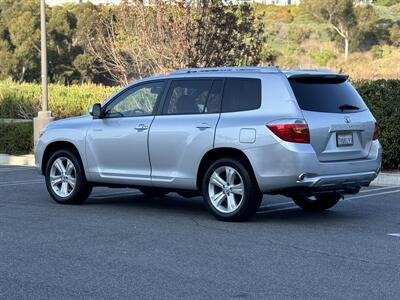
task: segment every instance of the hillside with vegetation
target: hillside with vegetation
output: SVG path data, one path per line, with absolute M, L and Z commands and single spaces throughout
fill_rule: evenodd
M 94 6 L 90 3 L 72 4 L 47 8 L 49 74 L 51 82 L 64 84 L 85 83 L 99 83 L 107 85 L 125 84 L 129 81 L 154 74 L 166 73 L 176 68 L 192 66 L 255 65 L 274 65 L 284 68 L 328 68 L 348 73 L 355 79 L 400 78 L 400 0 L 376 0 L 373 5 L 355 5 L 352 0 L 303 0 L 300 6 L 270 6 L 261 4 L 234 6 L 223 6 L 219 0 L 204 0 L 204 6 L 187 7 L 162 3 L 151 7 L 144 7 L 139 0 L 135 0 L 132 4 Z M 38 82 L 40 78 L 40 32 L 39 0 L 0 0 L 0 79 L 9 79 L 19 82 Z
M 354 79 L 400 78 L 400 24 L 400 3 L 388 6 L 377 4 L 391 4 L 399 1 L 388 2 L 380 1 L 376 4 L 371 6 L 354 6 L 354 16 L 350 23 L 349 57 L 345 62 L 344 43 L 343 38 L 337 33 L 332 24 L 322 18 L 315 17 L 310 8 L 302 5 L 283 7 L 256 5 L 256 13 L 264 16 L 266 42 L 263 44 L 262 61 L 270 63 L 285 68 L 328 68 L 347 73 Z M 313 1 L 319 6 L 323 7 L 323 3 L 319 1 Z

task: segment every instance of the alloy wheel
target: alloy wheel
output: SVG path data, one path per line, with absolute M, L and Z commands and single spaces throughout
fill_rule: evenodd
M 75 189 L 76 183 L 76 169 L 74 165 L 71 160 L 65 157 L 58 157 L 53 163 L 51 167 L 50 174 L 50 181 L 51 187 L 55 194 L 60 197 L 65 198 L 71 195 Z
M 238 171 L 232 167 L 228 166 L 223 166 L 216 169 L 210 177 L 208 187 L 208 195 L 214 208 L 220 212 L 225 213 L 231 213 L 237 210 L 240 206 L 243 200 L 244 194 L 244 185 L 243 180 Z

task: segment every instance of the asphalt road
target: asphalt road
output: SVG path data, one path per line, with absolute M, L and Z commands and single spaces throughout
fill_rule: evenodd
M 321 213 L 307 213 L 295 207 L 287 197 L 265 196 L 260 211 L 252 221 L 244 223 L 226 223 L 215 220 L 203 207 L 201 198 L 185 199 L 173 194 L 164 198 L 148 199 L 135 190 L 96 188 L 89 200 L 83 206 L 62 206 L 52 201 L 46 192 L 43 178 L 32 168 L 2 166 L 0 170 L 0 299 L 52 299 L 91 298 L 190 299 L 225 299 L 229 298 L 262 299 L 400 299 L 400 188 L 375 186 L 364 190 L 357 195 L 348 196 L 331 210 Z

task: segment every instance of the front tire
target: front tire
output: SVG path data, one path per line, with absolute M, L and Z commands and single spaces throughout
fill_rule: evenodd
M 225 221 L 240 221 L 248 219 L 256 213 L 262 201 L 262 195 L 258 187 L 254 178 L 245 164 L 233 158 L 223 158 L 217 160 L 211 164 L 205 174 L 202 185 L 202 190 L 206 206 L 217 219 Z
M 88 198 L 92 190 L 92 185 L 86 181 L 83 167 L 80 160 L 75 152 L 68 149 L 56 151 L 50 158 L 46 165 L 45 174 L 46 186 L 49 193 L 56 202 L 62 204 L 81 204 Z
M 325 193 L 314 196 L 310 196 L 296 195 L 292 197 L 293 201 L 300 207 L 305 210 L 310 211 L 322 211 L 328 209 L 332 207 L 338 203 L 342 197 L 341 193 L 337 193 L 333 192 L 335 193 Z

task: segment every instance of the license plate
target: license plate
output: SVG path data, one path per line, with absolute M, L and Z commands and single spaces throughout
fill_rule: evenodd
M 353 133 L 351 132 L 337 132 L 336 136 L 337 144 L 338 147 L 345 147 L 352 146 L 353 144 Z

